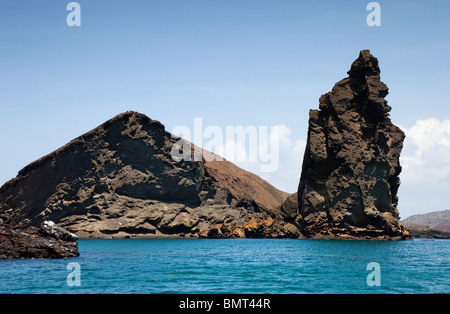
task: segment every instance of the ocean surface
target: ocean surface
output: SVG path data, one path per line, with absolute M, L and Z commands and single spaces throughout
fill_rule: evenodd
M 63 260 L 0 260 L 0 293 L 68 293 L 72 294 L 129 293 L 262 293 L 266 294 L 335 293 L 450 293 L 450 240 L 420 240 L 393 242 L 322 240 L 236 239 L 225 240 L 203 239 L 172 239 L 144 240 L 127 239 L 123 240 L 79 240 L 80 257 Z

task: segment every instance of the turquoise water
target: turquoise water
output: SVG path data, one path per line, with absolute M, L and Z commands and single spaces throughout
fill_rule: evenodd
M 158 240 L 79 240 L 79 249 L 82 257 L 64 260 L 15 260 L 0 261 L 0 293 L 271 293 L 450 293 L 450 240 L 420 240 L 396 242 L 361 241 L 249 239 L 215 240 L 211 239 L 193 240 L 184 239 Z M 69 286 L 66 279 L 73 269 L 67 270 L 67 264 L 74 262 L 80 265 L 79 277 L 81 286 Z M 368 286 L 367 279 L 374 269 L 367 270 L 367 265 L 372 262 L 380 264 L 380 286 Z

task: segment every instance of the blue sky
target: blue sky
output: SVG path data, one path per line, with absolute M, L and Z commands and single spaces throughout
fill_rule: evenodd
M 284 125 L 290 132 L 289 139 L 293 144 L 306 140 L 308 110 L 318 108 L 318 97 L 330 90 L 335 83 L 346 76 L 351 64 L 362 49 L 369 49 L 379 59 L 382 79 L 391 89 L 387 99 L 392 107 L 391 120 L 406 130 L 412 129 L 408 150 L 411 156 L 418 156 L 418 139 L 426 130 L 426 126 L 414 128 L 419 120 L 437 119 L 435 146 L 420 151 L 423 162 L 411 162 L 400 190 L 400 213 L 405 217 L 411 214 L 448 209 L 449 200 L 450 166 L 445 160 L 450 135 L 445 121 L 450 119 L 450 57 L 450 1 L 378 1 L 381 7 L 381 27 L 369 27 L 366 22 L 368 1 L 358 0 L 337 1 L 261 0 L 202 0 L 118 1 L 80 0 L 82 27 L 69 27 L 66 23 L 68 0 L 1 0 L 0 5 L 0 142 L 2 146 L 0 176 L 0 185 L 15 176 L 23 167 L 121 112 L 134 109 L 162 122 L 169 131 L 179 125 L 192 126 L 194 118 L 201 117 L 204 124 L 224 127 L 228 125 Z M 273 175 L 264 177 L 280 188 L 293 193 L 297 188 L 302 154 L 295 165 L 285 165 L 294 176 L 282 183 Z M 428 175 L 413 176 L 429 162 L 428 155 L 443 156 L 436 161 L 443 170 L 439 176 L 423 179 Z

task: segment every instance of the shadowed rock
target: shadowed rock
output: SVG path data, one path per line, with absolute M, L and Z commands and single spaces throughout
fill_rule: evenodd
M 74 235 L 50 221 L 46 221 L 39 227 L 16 228 L 4 223 L 0 219 L 0 259 L 25 259 L 29 258 L 46 259 L 52 259 L 76 257 L 79 256 L 77 240 L 78 238 Z
M 401 171 L 399 160 L 405 135 L 397 126 L 393 125 L 389 117 L 390 107 L 385 99 L 389 89 L 380 79 L 380 71 L 377 59 L 367 50 L 363 50 L 348 72 L 348 77 L 335 84 L 332 91 L 320 97 L 319 110 L 311 110 L 309 116 L 309 124 L 307 145 L 304 157 L 298 193 L 298 207 L 292 201 L 296 196 L 291 197 L 281 208 L 285 218 L 295 222 L 306 237 L 328 237 L 394 239 L 409 239 L 409 235 L 398 222 L 399 216 L 397 208 L 398 201 L 397 192 L 400 184 L 399 175 Z

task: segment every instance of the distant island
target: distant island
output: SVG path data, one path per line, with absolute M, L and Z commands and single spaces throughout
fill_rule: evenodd
M 443 238 L 450 239 L 450 210 L 445 210 L 443 211 L 436 211 L 425 214 L 420 214 L 411 216 L 401 221 L 402 225 L 410 232 L 413 237 L 418 238 Z

